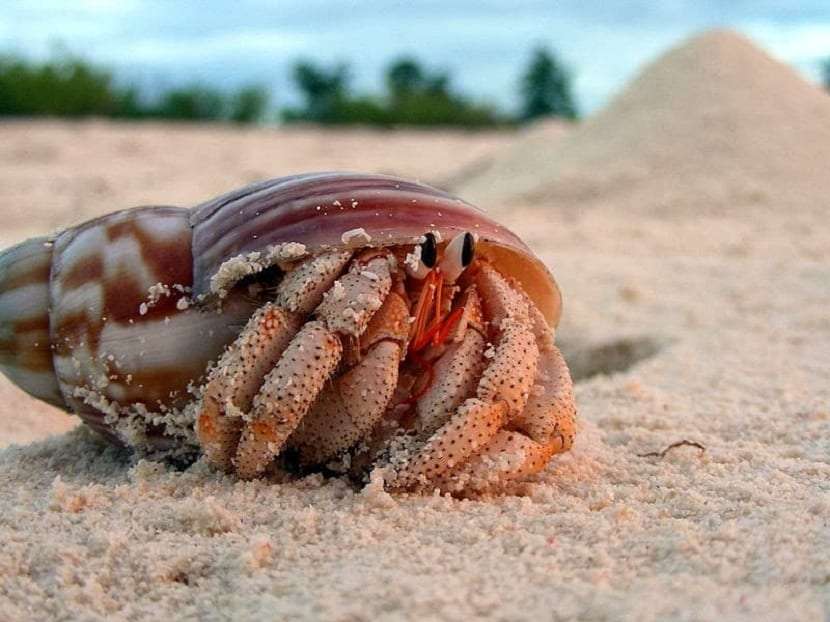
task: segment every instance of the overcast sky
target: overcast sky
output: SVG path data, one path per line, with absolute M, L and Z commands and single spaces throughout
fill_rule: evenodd
M 197 80 L 228 88 L 255 81 L 271 88 L 278 105 L 295 101 L 290 79 L 291 63 L 300 56 L 326 62 L 345 61 L 352 65 L 355 87 L 365 90 L 379 89 L 382 68 L 394 55 L 414 54 L 433 67 L 451 70 L 455 83 L 465 92 L 507 107 L 515 104 L 517 78 L 534 44 L 545 44 L 556 50 L 574 73 L 577 99 L 583 111 L 591 111 L 604 103 L 646 62 L 687 35 L 712 26 L 729 26 L 746 33 L 779 59 L 789 62 L 813 80 L 818 76 L 820 58 L 830 56 L 830 0 L 504 0 L 280 0 L 202 1 L 130 0 L 39 0 L 29 2 L 6 0 L 0 13 L 0 52 L 17 52 L 44 59 L 59 41 L 71 51 L 107 65 L 119 76 L 155 88 Z

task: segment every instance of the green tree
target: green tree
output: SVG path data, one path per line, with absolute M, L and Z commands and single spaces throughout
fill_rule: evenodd
M 229 114 L 230 120 L 239 123 L 256 123 L 262 121 L 268 108 L 269 102 L 269 96 L 267 92 L 264 88 L 257 86 L 249 86 L 240 89 L 233 97 L 230 103 L 230 110 Z
M 393 100 L 421 94 L 438 95 L 449 97 L 449 76 L 443 72 L 437 72 L 431 73 L 424 69 L 414 57 L 404 56 L 392 62 L 386 71 L 386 83 L 388 94 Z
M 821 66 L 821 72 L 822 82 L 825 88 L 830 92 L 830 56 L 822 61 Z
M 534 50 L 529 64 L 521 79 L 521 94 L 522 100 L 521 117 L 524 121 L 544 116 L 552 116 L 573 119 L 577 118 L 577 110 L 571 90 L 571 77 L 569 73 L 552 52 L 543 47 L 539 47 Z
M 392 62 L 388 67 L 385 74 L 387 93 L 386 101 L 391 123 L 401 125 L 420 125 L 483 126 L 499 124 L 501 120 L 493 109 L 487 106 L 471 102 L 462 96 L 452 92 L 449 75 L 445 72 L 427 70 L 414 57 L 404 56 Z
M 152 111 L 149 108 L 141 99 L 141 94 L 138 88 L 134 86 L 128 86 L 115 94 L 116 104 L 112 115 L 117 118 L 128 119 L 142 119 L 150 116 Z
M 45 115 L 71 117 L 112 114 L 117 106 L 110 73 L 73 57 L 65 55 L 40 64 L 13 57 L 0 57 L 0 115 Z
M 203 85 L 196 84 L 188 87 L 177 88 L 164 92 L 157 111 L 157 116 L 167 119 L 180 120 L 218 120 L 224 117 L 227 105 L 226 98 L 221 92 Z
M 339 64 L 330 68 L 326 68 L 309 61 L 300 61 L 294 66 L 293 75 L 294 81 L 303 96 L 304 106 L 302 110 L 296 111 L 289 111 L 287 116 L 294 119 L 325 123 L 339 122 L 337 110 L 348 97 L 348 89 L 349 75 L 347 65 Z
M 414 59 L 410 57 L 404 57 L 392 62 L 386 72 L 386 84 L 389 95 L 393 98 L 402 98 L 408 96 L 421 89 L 424 79 L 424 73 L 419 63 Z
M 293 74 L 294 81 L 303 98 L 303 107 L 282 111 L 285 121 L 306 121 L 325 124 L 354 124 L 388 126 L 403 125 L 480 127 L 502 124 L 507 122 L 494 108 L 471 101 L 452 91 L 449 75 L 445 72 L 427 70 L 413 57 L 401 57 L 390 64 L 384 74 L 386 92 L 383 96 L 355 95 L 349 90 L 349 69 L 343 64 L 327 68 L 305 61 L 296 63 Z
M 203 85 L 195 85 L 170 89 L 155 98 L 149 98 L 134 85 L 116 86 L 110 71 L 73 56 L 58 46 L 52 59 L 39 63 L 15 56 L 0 56 L 0 116 L 51 116 L 72 118 L 90 116 L 99 116 L 129 119 L 160 118 L 183 120 L 230 120 L 241 123 L 253 123 L 262 119 L 268 105 L 267 92 L 260 87 L 252 86 L 243 88 L 231 95 Z

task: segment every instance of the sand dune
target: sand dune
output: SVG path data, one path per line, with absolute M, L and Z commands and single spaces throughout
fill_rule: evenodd
M 731 171 L 724 171 L 724 202 L 707 207 L 712 195 L 695 175 L 677 174 L 666 187 L 670 167 L 658 174 L 650 194 L 647 175 L 624 185 L 589 168 L 579 174 L 594 181 L 596 208 L 578 214 L 549 197 L 531 209 L 503 203 L 498 213 L 524 235 L 557 276 L 565 296 L 564 319 L 557 336 L 579 378 L 580 431 L 573 451 L 555 460 L 544 473 L 505 496 L 461 501 L 435 496 L 391 496 L 374 486 L 358 492 L 340 480 L 311 476 L 297 483 L 241 482 L 216 474 L 200 462 L 184 471 L 140 461 L 103 445 L 84 429 L 0 451 L 0 620 L 70 619 L 329 620 L 823 620 L 830 611 L 830 278 L 830 230 L 820 209 L 827 192 L 811 194 L 801 178 L 791 180 L 794 195 L 768 195 L 756 210 L 750 201 L 733 213 Z M 74 196 L 95 196 L 96 177 L 107 187 L 94 209 L 134 202 L 157 173 L 159 194 L 186 203 L 208 177 L 188 175 L 184 156 L 234 164 L 208 184 L 243 183 L 255 160 L 240 154 L 239 144 L 261 140 L 256 133 L 193 127 L 179 130 L 94 124 L 86 129 L 54 123 L 0 126 L 0 134 L 24 144 L 22 127 L 55 154 L 68 180 L 78 173 Z M 451 152 L 497 153 L 503 136 L 418 137 L 417 163 L 408 146 L 383 152 L 412 138 L 361 133 L 350 168 L 384 167 L 429 176 L 448 164 Z M 0 197 L 34 218 L 22 228 L 52 225 L 67 217 L 72 201 L 57 203 L 61 213 L 48 213 L 32 180 L 56 184 L 58 170 L 21 156 L 14 165 L 3 165 Z M 0 385 L 0 439 L 25 441 L 54 429 L 41 408 L 7 385 Z M 795 174 L 788 160 L 811 157 L 830 148 L 799 107 L 788 131 L 810 131 L 790 141 L 791 151 L 772 150 L 743 169 L 757 176 L 756 166 L 785 181 Z M 143 145 L 141 161 L 160 159 L 139 173 L 114 155 L 98 160 L 93 175 L 84 160 L 76 160 L 78 132 L 85 132 L 85 153 L 103 153 L 126 140 Z M 284 170 L 317 168 L 322 134 L 293 138 L 295 150 L 280 156 Z M 707 39 L 723 70 L 757 52 L 727 33 Z M 683 137 L 681 133 L 721 127 L 699 122 L 710 113 L 704 105 L 690 122 L 663 135 L 714 152 L 722 136 Z M 744 128 L 759 145 L 786 135 L 750 110 Z M 627 128 L 603 150 L 582 152 L 583 166 L 592 167 L 631 137 Z M 575 141 L 608 121 L 608 112 L 562 139 Z M 781 75 L 777 64 L 765 60 L 753 81 Z M 642 103 L 631 90 L 621 101 L 637 119 Z M 666 109 L 681 105 L 676 88 L 665 85 Z M 696 44 L 691 47 L 699 72 L 710 70 Z M 681 446 L 660 455 L 650 455 L 684 439 L 705 447 Z M 631 200 L 663 197 L 630 212 Z M 277 173 L 267 160 L 256 160 L 255 170 Z M 29 420 L 30 435 L 9 425 Z M 813 92 L 787 82 L 803 99 Z M 543 165 L 535 173 L 545 182 L 551 171 Z M 684 60 L 690 52 L 681 48 L 669 58 Z
M 551 205 L 576 213 L 605 206 L 618 212 L 674 218 L 743 213 L 748 208 L 756 212 L 776 209 L 783 204 L 824 211 L 824 202 L 816 200 L 830 193 L 830 179 L 825 172 L 830 156 L 830 96 L 766 54 L 743 36 L 729 31 L 713 31 L 690 39 L 651 63 L 608 106 L 561 140 L 541 144 L 531 137 L 512 148 L 511 157 L 454 185 L 454 190 L 494 209 L 504 203 Z

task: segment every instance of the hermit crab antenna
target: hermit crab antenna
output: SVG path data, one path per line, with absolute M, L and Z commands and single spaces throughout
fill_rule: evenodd
M 475 236 L 469 232 L 465 232 L 458 235 L 451 240 L 445 249 L 443 257 L 440 263 L 440 269 L 444 277 L 445 282 L 454 283 L 465 269 L 472 263 L 475 255 Z
M 406 258 L 406 270 L 408 275 L 419 280 L 423 280 L 436 265 L 438 256 L 437 241 L 434 234 L 430 232 L 423 235 L 423 241 L 416 245 L 413 250 Z

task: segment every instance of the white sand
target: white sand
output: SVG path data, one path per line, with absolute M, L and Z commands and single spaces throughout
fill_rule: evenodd
M 242 483 L 210 472 L 200 463 L 181 473 L 149 463 L 134 464 L 81 429 L 54 438 L 0 451 L 0 620 L 83 619 L 504 620 L 824 620 L 830 613 L 830 231 L 818 209 L 766 204 L 757 212 L 714 211 L 706 219 L 654 212 L 636 218 L 599 207 L 576 219 L 566 208 L 509 210 L 502 213 L 553 268 L 565 293 L 565 317 L 558 337 L 579 376 L 610 367 L 627 368 L 613 375 L 583 379 L 576 387 L 582 425 L 573 452 L 557 459 L 537 481 L 517 488 L 515 496 L 463 501 L 434 497 L 390 496 L 374 488 L 355 492 L 343 482 L 312 477 L 295 484 Z M 8 387 L 0 385 L 0 434 L 33 403 Z M 28 125 L 50 148 L 62 153 L 73 128 Z M 98 141 L 147 135 L 133 128 L 96 124 Z M 683 446 L 661 458 L 637 456 L 685 439 L 704 444 L 706 452 Z M 122 179 L 118 162 L 101 163 L 100 176 Z M 187 128 L 190 136 L 213 136 L 217 129 Z M 317 161 L 296 159 L 294 167 L 314 168 Z M 472 141 L 470 151 L 484 147 L 477 137 L 455 137 Z M 367 145 L 389 139 L 361 134 Z M 707 200 L 693 184 L 688 196 Z M 447 152 L 435 145 L 435 162 Z
M 0 247 L 18 242 L 18 234 L 37 235 L 121 208 L 147 204 L 190 205 L 252 181 L 312 170 L 355 170 L 401 175 L 429 182 L 439 180 L 499 149 L 513 138 L 505 130 L 480 133 L 419 131 L 284 129 L 265 129 L 154 123 L 120 124 L 92 121 L 74 124 L 13 122 L 3 123 L 0 144 L 0 190 L 3 199 Z

